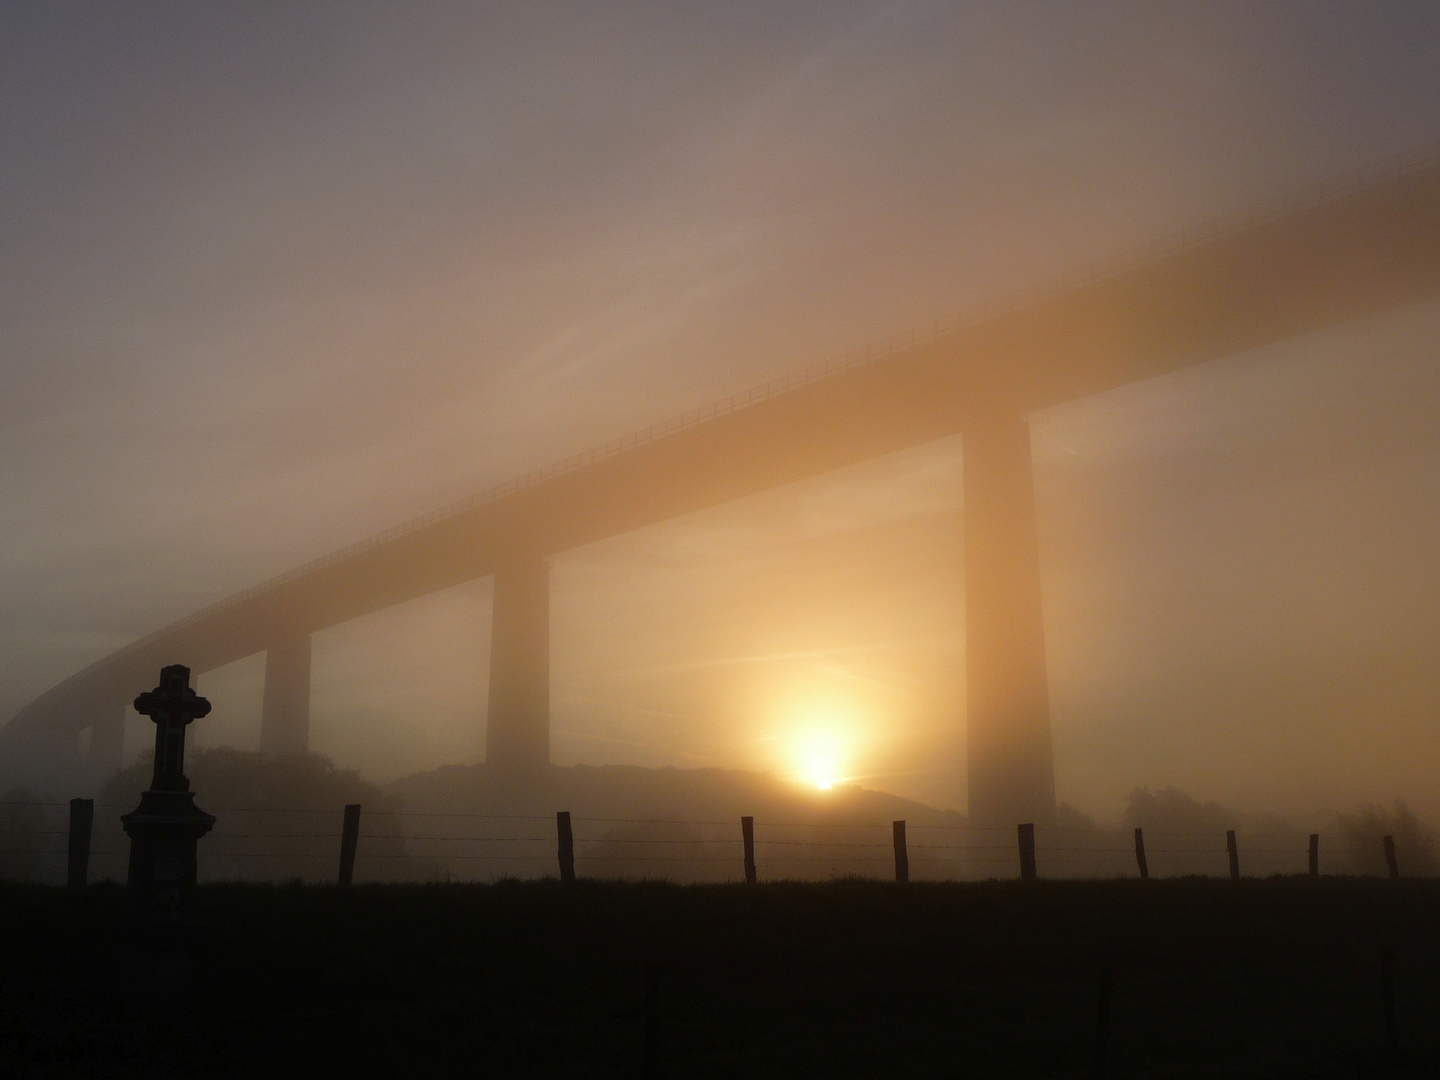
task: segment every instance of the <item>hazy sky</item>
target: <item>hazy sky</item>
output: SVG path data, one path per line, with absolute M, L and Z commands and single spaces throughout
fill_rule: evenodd
M 0 6 L 0 718 L 111 649 L 238 589 L 529 468 L 831 355 L 1293 188 L 1440 138 L 1440 7 L 1419 3 L 429 3 L 44 3 Z M 1034 419 L 1060 797 L 1107 817 L 1136 783 L 1173 784 L 1244 807 L 1292 811 L 1402 796 L 1436 816 L 1440 759 L 1440 305 L 1430 305 L 1059 408 Z M 942 805 L 964 806 L 960 444 L 957 439 L 559 556 L 554 567 L 555 759 L 796 769 L 807 724 L 843 727 L 842 773 Z M 489 584 L 481 581 L 318 636 L 314 747 L 379 778 L 482 755 Z M 217 707 L 199 741 L 256 745 L 261 667 L 257 657 L 203 680 Z

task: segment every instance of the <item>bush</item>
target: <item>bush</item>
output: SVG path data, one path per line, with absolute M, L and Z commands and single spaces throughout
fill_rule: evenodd
M 1215 802 L 1202 804 L 1186 793 L 1172 787 L 1153 792 L 1147 787 L 1135 788 L 1126 798 L 1125 824 L 1130 828 L 1141 827 L 1147 832 L 1185 834 L 1216 834 L 1223 836 L 1226 831 L 1238 827 L 1238 815 Z
M 357 771 L 337 769 L 329 759 L 316 754 L 274 755 L 222 747 L 194 752 L 185 764 L 198 807 L 218 817 L 215 829 L 200 842 L 201 880 L 333 880 L 337 871 L 343 806 L 354 803 L 362 805 L 361 838 L 356 861 L 356 880 L 395 880 L 422 877 L 427 870 L 406 852 L 400 800 L 360 777 Z M 103 805 L 124 812 L 135 807 L 153 772 L 153 754 L 144 754 L 134 765 L 111 776 L 100 797 Z M 118 835 L 118 815 L 107 815 L 107 826 Z
M 1381 875 L 1388 874 L 1383 845 L 1384 836 L 1393 835 L 1400 872 L 1407 876 L 1435 876 L 1440 866 L 1435 850 L 1433 833 L 1423 826 L 1402 800 L 1397 800 L 1392 810 L 1373 805 L 1362 806 L 1354 814 L 1340 815 L 1339 825 L 1352 870 L 1358 874 Z

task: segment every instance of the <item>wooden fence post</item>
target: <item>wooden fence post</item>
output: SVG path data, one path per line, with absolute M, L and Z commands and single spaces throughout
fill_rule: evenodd
M 895 878 L 897 882 L 905 883 L 909 880 L 907 844 L 906 839 L 906 821 L 897 819 L 893 824 L 893 835 L 895 866 Z
M 1228 830 L 1226 836 L 1227 851 L 1229 859 L 1230 876 L 1232 880 L 1239 880 L 1240 873 L 1237 838 L 1235 830 Z
M 1386 835 L 1383 839 L 1385 857 L 1391 879 L 1398 879 L 1400 875 L 1393 835 Z
M 744 850 L 744 867 L 747 884 L 754 885 L 757 881 L 757 877 L 754 853 L 754 821 L 753 816 L 741 816 L 742 835 Z
M 76 798 L 70 801 L 68 840 L 68 861 L 67 884 L 70 888 L 81 888 L 87 884 L 94 806 L 92 799 Z
M 1314 877 L 1319 877 L 1319 834 L 1310 834 L 1309 839 L 1309 876 Z
M 1145 850 L 1142 827 L 1135 827 L 1134 832 L 1134 838 L 1135 854 L 1140 877 L 1148 880 L 1148 867 Z
M 1020 864 L 1020 875 L 1022 880 L 1034 880 L 1036 875 L 1034 823 L 1024 823 L 1017 826 Z
M 355 858 L 358 842 L 358 836 L 361 804 L 347 804 L 344 808 L 339 873 L 339 884 L 343 887 L 348 887 L 352 884 Z
M 570 884 L 575 881 L 573 835 L 570 811 L 559 811 L 557 815 L 558 856 L 560 877 L 563 883 Z

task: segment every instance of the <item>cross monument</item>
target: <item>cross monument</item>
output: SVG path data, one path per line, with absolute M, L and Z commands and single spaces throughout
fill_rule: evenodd
M 190 670 L 181 664 L 162 668 L 159 687 L 139 695 L 133 703 L 138 713 L 148 716 L 156 723 L 154 769 L 150 789 L 142 793 L 139 807 L 120 819 L 131 840 L 127 888 L 131 918 L 140 926 L 158 929 L 188 923 L 193 912 L 197 840 L 214 826 L 216 818 L 198 809 L 183 770 L 185 727 L 209 713 L 212 705 L 189 685 Z

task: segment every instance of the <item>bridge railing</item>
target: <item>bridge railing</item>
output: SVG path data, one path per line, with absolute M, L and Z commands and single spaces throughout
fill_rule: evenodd
M 1440 144 L 1430 143 L 1397 154 L 1354 171 L 1303 186 L 1284 195 L 1223 216 L 1207 218 L 1148 243 L 1052 278 L 1037 286 L 1019 289 L 975 304 L 949 316 L 841 354 L 533 470 L 361 540 L 211 604 L 116 651 L 76 675 L 77 679 L 209 616 L 349 558 L 468 511 L 702 424 L 995 318 L 1044 298 L 1100 281 L 1303 210 L 1440 164 Z

